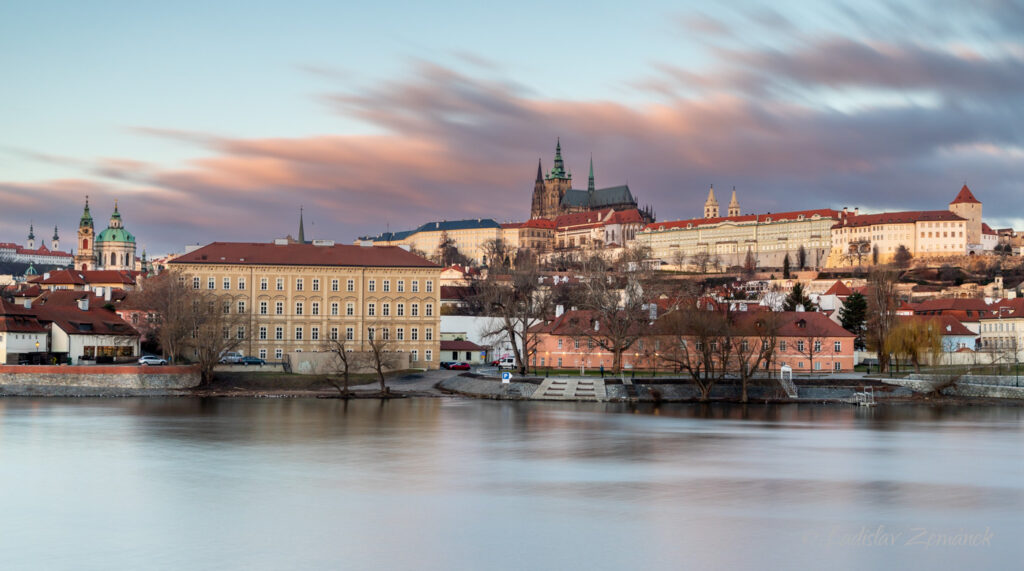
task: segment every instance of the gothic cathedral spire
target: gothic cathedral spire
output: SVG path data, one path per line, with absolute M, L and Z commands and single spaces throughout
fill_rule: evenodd
M 594 174 L 593 157 L 591 153 L 590 161 L 588 183 L 588 192 L 593 193 L 595 190 L 595 179 Z
M 300 206 L 300 222 L 298 234 L 298 243 L 305 243 L 304 230 L 303 212 L 303 208 L 304 207 Z

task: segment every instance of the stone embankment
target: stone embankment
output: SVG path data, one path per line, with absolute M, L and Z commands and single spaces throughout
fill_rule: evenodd
M 452 377 L 441 381 L 437 387 L 451 393 L 470 397 L 499 399 L 610 402 L 621 401 L 653 402 L 658 401 L 677 402 L 696 401 L 700 399 L 700 392 L 687 378 L 655 378 L 643 379 L 583 377 L 523 377 L 504 385 L 498 378 L 470 374 Z M 887 386 L 877 381 L 860 379 L 836 380 L 832 384 L 816 383 L 811 387 L 798 383 L 798 396 L 791 399 L 776 382 L 762 379 L 748 387 L 748 396 L 750 401 L 793 402 L 855 402 L 855 394 L 868 384 L 874 388 L 876 399 L 911 397 L 912 392 L 909 388 Z M 734 381 L 714 385 L 710 395 L 712 399 L 739 401 L 742 387 Z
M 914 374 L 902 379 L 881 379 L 886 383 L 906 388 L 918 393 L 929 393 L 934 392 L 936 388 L 941 388 L 940 393 L 947 396 L 983 398 L 1008 399 L 1024 400 L 1024 379 L 1012 376 L 966 375 L 955 377 L 943 375 Z
M 70 366 L 4 365 L 0 368 L 0 396 L 136 396 L 179 395 L 199 385 L 201 379 L 198 366 Z

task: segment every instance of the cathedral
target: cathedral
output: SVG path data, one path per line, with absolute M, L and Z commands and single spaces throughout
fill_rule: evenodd
M 552 220 L 560 215 L 609 209 L 620 211 L 637 209 L 646 223 L 654 222 L 654 212 L 648 207 L 638 209 L 637 201 L 631 193 L 628 185 L 623 185 L 598 189 L 595 184 L 593 159 L 591 159 L 587 190 L 572 189 L 572 173 L 566 171 L 561 154 L 560 140 L 557 140 L 553 168 L 545 175 L 539 160 L 532 199 L 531 220 L 540 218 Z
M 74 257 L 75 268 L 79 270 L 136 270 L 136 241 L 134 236 L 124 228 L 116 201 L 114 211 L 105 230 L 95 236 L 93 219 L 89 207 L 87 196 L 78 231 L 77 251 Z

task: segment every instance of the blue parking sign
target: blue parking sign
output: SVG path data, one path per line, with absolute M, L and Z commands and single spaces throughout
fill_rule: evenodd
M 503 372 L 502 373 L 502 383 L 506 384 L 510 382 L 512 377 L 512 373 L 507 371 Z

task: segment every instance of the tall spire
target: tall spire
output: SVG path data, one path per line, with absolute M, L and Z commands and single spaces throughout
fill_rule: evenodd
M 28 235 L 28 239 L 30 240 L 34 240 L 35 236 L 34 235 L 34 227 L 32 223 L 30 221 L 30 231 Z
M 536 182 L 542 182 L 543 180 L 542 168 L 541 159 L 538 159 L 538 168 L 537 173 Z
M 54 230 L 54 234 L 52 239 L 55 241 L 59 241 L 58 228 L 55 224 Z
M 305 243 L 304 230 L 303 212 L 303 208 L 304 207 L 300 206 L 300 222 L 298 234 L 298 241 L 301 243 Z
M 712 184 L 705 204 L 704 213 L 704 218 L 719 218 L 719 205 L 714 195 L 713 186 Z
M 561 154 L 560 139 L 559 137 L 556 143 L 556 148 L 554 160 L 554 164 L 549 177 L 550 178 L 560 179 L 571 178 L 571 175 L 567 175 L 564 166 L 564 162 Z
M 733 186 L 731 200 L 728 206 L 728 216 L 732 217 L 740 215 L 740 208 L 736 194 L 736 190 Z
M 589 170 L 588 187 L 588 192 L 595 192 L 595 182 L 594 173 L 593 158 L 591 153 Z

